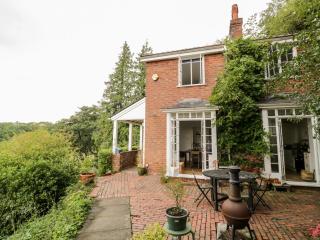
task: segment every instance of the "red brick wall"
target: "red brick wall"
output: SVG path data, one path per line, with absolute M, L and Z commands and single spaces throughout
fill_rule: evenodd
M 112 160 L 112 167 L 113 171 L 117 172 L 122 170 L 128 168 L 132 167 L 136 165 L 137 155 L 138 157 L 139 151 L 132 151 L 122 152 L 118 154 L 114 154 Z
M 230 22 L 229 35 L 232 38 L 238 38 L 242 36 L 242 31 L 243 19 L 238 17 L 238 8 L 237 4 L 233 4 L 232 7 L 232 18 Z
M 215 86 L 218 74 L 223 71 L 224 65 L 224 58 L 222 54 L 213 54 L 204 56 L 205 66 L 205 85 L 201 86 L 181 87 L 177 87 L 178 83 L 178 59 L 150 62 L 146 64 L 147 71 L 146 86 L 146 126 L 145 149 L 145 163 L 149 165 L 149 171 L 154 172 L 158 172 L 166 167 L 166 113 L 164 113 L 162 109 L 175 105 L 177 102 L 186 98 L 196 98 L 208 100 L 214 86 Z M 158 74 L 159 78 L 157 81 L 153 81 L 151 77 L 154 73 Z

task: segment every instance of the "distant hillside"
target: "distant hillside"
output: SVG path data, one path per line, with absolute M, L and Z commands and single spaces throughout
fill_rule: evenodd
M 7 140 L 14 136 L 15 135 L 25 132 L 27 132 L 35 130 L 41 128 L 51 129 L 54 125 L 54 124 L 47 122 L 41 122 L 37 123 L 33 122 L 29 123 L 13 122 L 0 122 L 0 141 Z

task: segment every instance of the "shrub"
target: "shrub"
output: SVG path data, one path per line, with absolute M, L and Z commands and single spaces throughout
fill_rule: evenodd
M 74 167 L 75 154 L 69 141 L 64 135 L 57 133 L 50 133 L 45 130 L 37 130 L 37 131 L 25 133 L 15 136 L 8 141 L 0 142 L 0 156 L 5 155 L 18 158 L 24 161 L 33 161 L 44 160 L 58 164 L 62 164 L 72 166 Z
M 160 176 L 160 182 L 161 184 L 165 184 L 169 182 L 170 179 L 167 175 L 166 177 L 166 171 L 163 167 L 163 169 L 161 169 Z
M 176 205 L 171 211 L 173 216 L 174 215 L 177 216 L 181 214 L 183 211 L 182 207 L 181 206 L 182 200 L 186 193 L 183 183 L 177 180 L 175 180 L 167 183 L 166 185 L 169 195 L 175 202 L 175 206 Z
M 105 174 L 108 170 L 111 171 L 112 171 L 112 151 L 109 149 L 100 149 L 99 153 L 98 154 L 98 173 L 100 176 Z
M 87 155 L 89 156 L 85 156 L 81 163 L 80 170 L 81 173 L 95 173 L 97 172 L 96 163 L 96 159 L 94 155 Z
M 46 214 L 52 206 L 58 202 L 60 198 L 66 194 L 67 187 L 77 181 L 78 173 L 77 160 L 70 146 L 68 141 L 63 135 L 55 134 L 51 134 L 43 130 L 33 132 L 25 133 L 14 137 L 8 141 L 0 142 L 0 238 L 7 236 L 14 232 L 24 222 L 33 217 L 40 216 Z
M 77 185 L 71 189 L 66 197 L 55 207 L 46 215 L 42 217 L 33 220 L 23 225 L 15 234 L 8 238 L 8 240 L 37 240 L 50 239 L 54 240 L 58 239 L 60 240 L 64 239 L 67 240 L 71 239 L 75 239 L 78 231 L 81 227 L 85 221 L 88 212 L 91 206 L 92 201 L 88 194 L 90 188 L 79 185 Z
M 156 224 L 149 225 L 143 232 L 135 234 L 132 239 L 135 240 L 165 240 L 167 239 L 167 235 L 166 233 L 159 223 L 154 223 Z

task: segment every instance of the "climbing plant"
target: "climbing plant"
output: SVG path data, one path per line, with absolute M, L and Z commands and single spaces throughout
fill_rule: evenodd
M 212 105 L 219 106 L 216 123 L 218 130 L 218 146 L 222 159 L 232 161 L 228 164 L 235 164 L 253 167 L 262 164 L 263 157 L 268 151 L 268 146 L 265 140 L 265 133 L 263 129 L 261 115 L 257 103 L 265 94 L 264 86 L 265 80 L 264 69 L 268 46 L 267 43 L 260 42 L 249 39 L 240 38 L 236 40 L 227 40 L 225 56 L 226 60 L 225 69 L 222 75 L 218 78 L 217 85 L 214 87 L 210 101 Z
M 282 66 L 281 74 L 274 76 L 272 84 L 273 92 L 277 93 L 280 90 L 286 90 L 290 89 L 290 93 L 287 96 L 301 106 L 303 111 L 316 116 L 320 116 L 320 67 L 320 0 L 273 0 L 267 4 L 267 8 L 260 13 L 253 16 L 247 24 L 246 33 L 251 36 L 255 36 L 267 38 L 289 34 L 293 36 L 293 42 L 279 45 L 278 46 L 281 51 L 286 46 L 296 47 L 298 55 L 289 62 Z M 316 136 L 320 140 L 320 123 L 315 124 Z

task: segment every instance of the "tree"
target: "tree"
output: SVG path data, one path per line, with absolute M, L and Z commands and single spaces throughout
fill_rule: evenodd
M 152 49 L 149 45 L 148 41 L 146 41 L 137 57 L 135 61 L 135 75 L 133 101 L 135 102 L 145 97 L 145 87 L 146 75 L 146 71 L 145 64 L 141 62 L 140 63 L 140 58 L 143 56 L 150 54 L 152 54 Z
M 75 114 L 68 119 L 64 119 L 57 123 L 56 128 L 67 132 L 71 137 L 73 144 L 81 153 L 88 154 L 96 154 L 100 148 L 110 148 L 112 144 L 112 132 L 113 126 L 110 118 L 130 105 L 144 97 L 145 93 L 145 68 L 144 64 L 140 63 L 140 57 L 144 55 L 153 52 L 147 41 L 143 46 L 135 62 L 129 46 L 126 42 L 124 43 L 113 73 L 109 75 L 109 79 L 105 83 L 105 89 L 103 95 L 103 99 L 99 102 L 98 106 L 93 106 L 89 107 L 85 106 L 80 108 L 80 111 Z M 121 147 L 127 146 L 128 138 L 128 127 L 126 123 L 119 123 L 119 137 L 118 142 Z M 139 141 L 138 135 L 139 133 L 139 128 L 135 126 L 133 129 L 133 145 L 137 145 Z
M 111 116 L 118 112 L 119 112 L 131 104 L 134 93 L 133 89 L 134 83 L 134 68 L 133 55 L 131 51 L 129 46 L 126 41 L 123 46 L 117 63 L 115 69 L 114 73 L 110 74 L 109 81 L 105 82 L 106 86 L 103 96 L 102 106 L 106 108 L 107 111 Z
M 133 59 L 133 55 L 130 50 L 129 46 L 126 41 L 124 44 L 114 71 L 109 77 L 109 80 L 105 82 L 106 86 L 101 103 L 100 116 L 97 122 L 97 130 L 94 135 L 95 142 L 98 146 L 107 147 L 111 147 L 112 143 L 112 123 L 110 119 L 113 115 L 121 111 L 132 104 L 141 99 L 145 96 L 145 77 L 146 73 L 144 64 L 140 62 L 140 57 L 153 52 L 147 41 L 143 46 L 135 61 Z M 124 123 L 119 123 L 119 129 L 118 133 L 119 137 L 118 142 L 119 146 L 126 147 L 128 140 L 128 126 Z M 136 136 L 138 135 L 139 131 L 138 127 L 133 127 L 133 144 L 135 145 L 139 140 Z
M 260 23 L 261 30 L 266 36 L 271 37 L 275 35 L 294 34 L 294 42 L 290 45 L 297 47 L 298 51 L 298 55 L 291 63 L 286 65 L 283 72 L 274 80 L 275 92 L 280 89 L 289 85 L 292 87 L 292 92 L 291 97 L 298 101 L 305 111 L 317 116 L 320 115 L 320 42 L 320 0 L 277 0 L 264 11 L 262 13 Z M 317 127 L 318 133 L 320 128 Z M 294 76 L 294 81 L 291 80 Z
M 97 128 L 97 122 L 99 115 L 99 108 L 94 105 L 90 107 L 86 106 L 81 107 L 79 112 L 76 113 L 68 119 L 64 119 L 57 123 L 57 129 L 60 129 L 70 135 L 73 145 L 77 149 L 84 154 L 97 154 L 97 148 L 94 141 L 93 135 Z
M 105 83 L 106 86 L 101 103 L 100 117 L 98 121 L 98 126 L 99 132 L 95 132 L 95 140 L 98 145 L 102 145 L 106 147 L 111 147 L 112 141 L 112 123 L 110 119 L 113 115 L 119 112 L 130 105 L 134 97 L 135 77 L 133 57 L 129 46 L 126 41 L 122 46 L 122 50 L 119 56 L 115 69 L 113 73 L 109 75 L 109 79 Z M 120 142 L 128 136 L 128 130 L 122 126 L 124 124 L 119 124 L 119 134 Z
M 28 123 L 14 122 L 2 122 L 4 123 L 0 123 L 0 141 L 7 140 L 14 136 L 19 134 L 21 133 L 28 132 L 36 130 L 40 128 L 49 129 L 47 130 L 52 130 L 53 126 L 53 124 L 48 122 L 42 122 L 36 123 L 32 122 Z
M 224 72 L 218 79 L 217 84 L 213 90 L 210 100 L 211 104 L 219 106 L 216 123 L 219 133 L 218 144 L 221 152 L 224 156 L 228 155 L 229 159 L 233 161 L 233 164 L 242 164 L 254 166 L 255 162 L 248 163 L 248 159 L 258 159 L 261 165 L 263 157 L 268 151 L 268 146 L 264 139 L 265 135 L 257 102 L 263 98 L 265 94 L 264 87 L 264 67 L 267 45 L 250 39 L 240 39 L 226 42 L 226 47 L 225 57 L 227 59 Z

